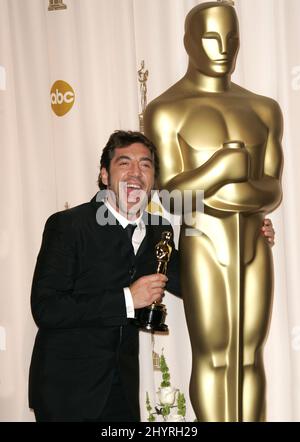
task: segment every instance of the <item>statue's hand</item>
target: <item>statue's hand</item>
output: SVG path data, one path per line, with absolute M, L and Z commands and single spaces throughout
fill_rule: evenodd
M 167 257 L 167 253 L 163 251 L 158 251 L 160 252 L 156 252 L 156 258 L 159 259 L 163 259 L 166 255 Z
M 220 172 L 216 170 L 216 172 L 220 174 L 220 178 L 222 178 L 228 182 L 243 182 L 248 180 L 249 176 L 250 162 L 250 158 L 249 154 L 245 148 L 224 148 L 219 150 L 215 153 L 217 162 L 216 166 L 219 168 Z

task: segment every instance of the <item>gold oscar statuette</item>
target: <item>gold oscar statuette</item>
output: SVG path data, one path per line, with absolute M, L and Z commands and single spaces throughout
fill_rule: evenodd
M 149 72 L 145 68 L 145 64 L 144 60 L 142 60 L 140 69 L 138 71 L 138 80 L 140 84 L 140 93 L 141 107 L 141 111 L 139 114 L 139 129 L 141 133 L 144 133 L 144 124 L 143 117 L 145 109 L 147 105 L 147 83 Z
M 193 192 L 193 206 L 190 210 L 193 226 L 183 216 L 179 242 L 180 276 L 185 313 L 192 349 L 192 370 L 190 384 L 190 397 L 198 421 L 219 421 L 224 422 L 264 421 L 266 417 L 266 378 L 264 369 L 263 352 L 271 320 L 273 291 L 273 263 L 271 246 L 261 232 L 264 217 L 278 207 L 282 198 L 281 180 L 283 161 L 282 146 L 283 119 L 279 105 L 275 100 L 255 93 L 234 83 L 230 77 L 234 71 L 240 43 L 239 23 L 233 0 L 200 2 L 189 12 L 185 21 L 184 45 L 188 56 L 188 67 L 184 76 L 147 105 L 144 115 L 145 134 L 157 147 L 160 160 L 159 189 Z M 203 204 L 205 210 L 197 210 L 197 190 L 204 191 Z M 197 234 L 190 237 L 186 232 L 192 227 Z M 255 21 L 248 24 L 255 35 Z M 264 76 L 264 65 L 258 68 Z M 253 52 L 257 48 L 253 40 Z
M 135 324 L 140 328 L 144 330 L 154 332 L 158 331 L 163 332 L 168 332 L 168 326 L 164 323 L 166 316 L 166 308 L 164 304 L 155 302 L 149 306 L 142 309 L 137 310 Z M 155 251 L 157 262 L 157 273 L 167 274 L 167 265 L 169 261 L 172 252 L 172 248 L 170 244 L 172 237 L 172 233 L 169 231 L 164 231 L 160 240 L 155 247 Z

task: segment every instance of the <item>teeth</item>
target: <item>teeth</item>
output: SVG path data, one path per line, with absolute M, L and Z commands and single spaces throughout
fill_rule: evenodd
M 140 189 L 141 187 L 137 185 L 133 184 L 127 184 L 127 187 L 131 188 Z

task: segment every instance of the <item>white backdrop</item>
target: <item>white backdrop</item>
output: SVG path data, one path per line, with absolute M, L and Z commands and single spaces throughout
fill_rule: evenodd
M 149 71 L 148 100 L 153 99 L 184 74 L 187 60 L 182 41 L 184 19 L 187 12 L 201 0 L 64 0 L 67 10 L 48 12 L 48 0 L 0 0 L 0 170 L 1 174 L 0 257 L 0 421 L 31 421 L 34 417 L 27 404 L 27 388 L 28 370 L 36 328 L 31 316 L 29 300 L 32 275 L 45 221 L 50 214 L 64 208 L 66 201 L 71 207 L 89 199 L 97 192 L 96 182 L 100 155 L 110 133 L 117 129 L 138 129 L 139 93 L 137 70 L 143 58 Z M 276 245 L 274 249 L 276 284 L 272 325 L 265 352 L 265 361 L 268 384 L 268 421 L 300 421 L 300 301 L 299 292 L 300 244 L 297 223 L 300 218 L 300 204 L 298 190 L 300 183 L 299 123 L 300 105 L 300 0 L 235 0 L 241 28 L 241 48 L 234 78 L 237 83 L 256 92 L 275 98 L 281 105 L 285 120 L 284 150 L 285 158 L 283 205 L 271 216 L 276 230 Z M 167 294 L 169 337 L 155 338 L 155 348 L 159 353 L 163 347 L 170 368 L 172 384 L 184 391 L 187 399 L 191 360 L 190 346 L 181 301 Z M 147 389 L 153 399 L 160 380 L 154 377 L 151 365 L 151 342 L 149 334 L 141 334 L 141 412 L 145 420 L 144 396 Z M 63 80 L 73 88 L 75 95 L 74 106 L 60 118 L 51 110 L 50 89 L 56 80 Z M 188 401 L 188 420 L 194 418 Z

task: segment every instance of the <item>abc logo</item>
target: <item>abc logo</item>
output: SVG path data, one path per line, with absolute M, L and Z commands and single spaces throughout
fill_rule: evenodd
M 57 80 L 53 85 L 51 89 L 50 95 L 51 99 L 51 105 L 52 109 L 57 116 L 62 116 L 66 114 L 66 113 L 70 111 L 75 101 L 75 94 L 73 88 L 69 84 L 61 80 Z

